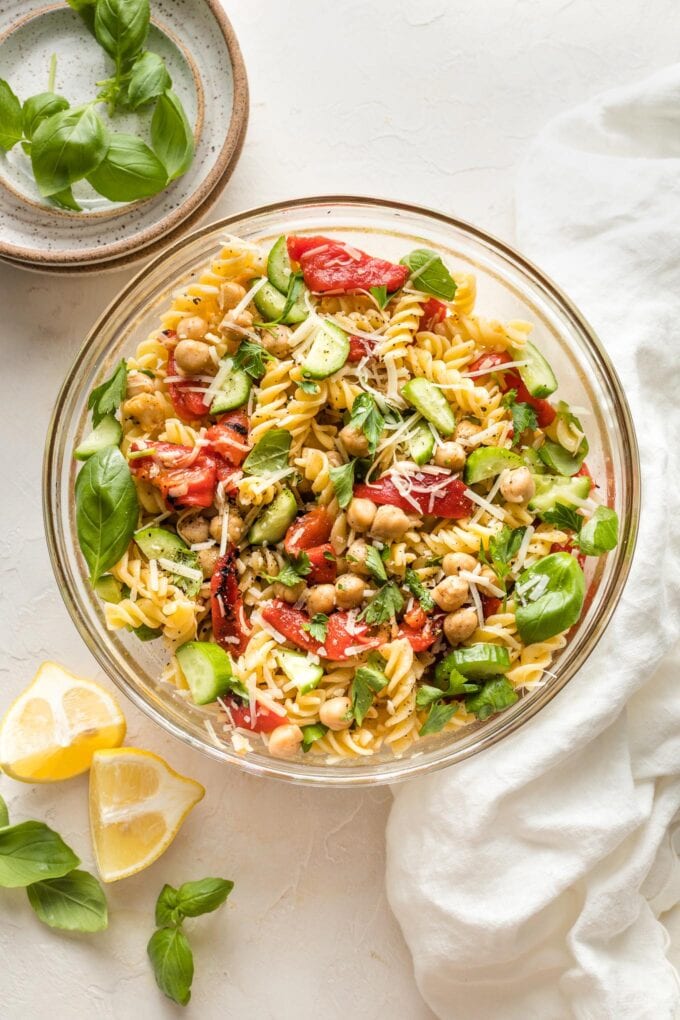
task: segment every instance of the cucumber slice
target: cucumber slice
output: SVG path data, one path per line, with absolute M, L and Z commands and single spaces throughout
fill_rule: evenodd
M 435 441 L 433 432 L 426 422 L 419 421 L 414 428 L 409 443 L 410 454 L 411 458 L 416 464 L 421 465 L 428 463 L 431 459 L 434 451 Z
M 105 415 L 97 426 L 75 450 L 74 457 L 79 460 L 86 460 L 98 451 L 111 446 L 118 446 L 123 436 L 122 427 L 116 418 L 112 415 Z
M 441 683 L 448 683 L 451 670 L 455 667 L 464 677 L 474 679 L 502 674 L 510 668 L 510 657 L 506 648 L 490 643 L 479 643 L 468 647 L 458 648 L 451 652 L 437 665 L 435 673 L 436 680 Z
M 518 454 L 504 448 L 490 447 L 484 447 L 473 451 L 467 458 L 464 471 L 464 479 L 467 484 L 473 484 L 496 476 L 506 469 L 513 469 L 526 466 L 523 460 Z
M 328 320 L 324 320 L 322 325 L 317 331 L 311 347 L 305 360 L 302 364 L 302 373 L 305 377 L 315 379 L 325 379 L 343 367 L 349 354 L 350 348 L 348 335 L 341 329 Z
M 513 348 L 511 352 L 515 360 L 529 362 L 517 369 L 523 382 L 531 395 L 538 398 L 545 398 L 554 393 L 558 386 L 557 380 L 549 363 L 531 342 L 527 342 L 523 349 Z
M 454 413 L 439 387 L 422 377 L 417 377 L 412 379 L 402 387 L 401 394 L 408 402 L 420 412 L 425 419 L 433 424 L 441 435 L 448 436 L 454 432 L 456 424 Z
M 181 646 L 176 652 L 177 659 L 189 686 L 194 704 L 201 705 L 212 703 L 229 691 L 233 677 L 233 665 L 230 655 L 219 646 L 213 642 L 190 641 Z
M 286 236 L 282 235 L 275 243 L 270 251 L 267 262 L 267 276 L 272 285 L 280 292 L 286 296 L 288 290 L 291 272 L 291 266 L 287 251 L 286 240 Z
M 165 529 L 151 526 L 143 529 L 135 533 L 134 540 L 144 555 L 149 559 L 166 559 L 200 572 L 198 555 L 190 549 L 178 535 Z M 178 574 L 172 574 L 172 582 L 188 595 L 192 597 L 198 593 L 202 585 L 202 578 L 188 578 Z
M 280 667 L 289 679 L 294 682 L 301 693 L 307 693 L 317 687 L 324 674 L 322 667 L 313 663 L 303 653 L 286 649 L 279 649 L 274 653 Z
M 586 499 L 590 491 L 590 480 L 587 476 L 570 477 L 572 478 L 552 475 L 533 475 L 535 486 L 535 494 L 528 504 L 528 510 L 540 514 L 548 510 L 552 510 L 559 503 L 574 505 L 574 499 L 579 500 Z
M 247 373 L 239 369 L 233 369 L 226 377 L 219 392 L 214 396 L 210 409 L 210 414 L 216 414 L 235 409 L 244 405 L 248 400 L 253 382 Z
M 284 488 L 256 519 L 248 532 L 247 541 L 254 545 L 271 544 L 278 542 L 285 534 L 297 511 L 297 503 L 293 494 L 290 490 Z
M 522 450 L 521 455 L 523 461 L 526 466 L 530 468 L 531 472 L 535 474 L 543 474 L 547 473 L 545 465 L 539 456 L 537 451 L 531 447 L 527 447 L 526 449 Z
M 266 322 L 279 320 L 286 324 L 295 324 L 304 321 L 308 315 L 308 311 L 304 302 L 301 297 L 293 304 L 285 317 L 281 320 L 286 304 L 286 297 L 268 281 L 258 291 L 252 299 L 258 311 Z M 256 277 L 250 281 L 250 286 L 258 282 Z
M 109 603 L 118 604 L 123 598 L 123 584 L 111 575 L 104 575 L 97 580 L 93 585 L 93 589 L 102 600 Z

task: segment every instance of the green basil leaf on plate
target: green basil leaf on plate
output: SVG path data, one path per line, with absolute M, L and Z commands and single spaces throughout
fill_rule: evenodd
M 154 971 L 155 978 L 159 988 L 169 999 L 183 1006 L 187 1005 L 191 996 L 191 988 L 194 972 L 193 955 L 186 937 L 180 929 L 163 927 L 156 931 L 149 941 L 147 949 Z
M 79 859 L 58 834 L 43 823 L 36 821 L 27 821 L 19 824 L 0 829 L 0 887 L 9 888 L 25 887 L 42 880 L 63 877 L 79 865 Z
M 194 140 L 192 131 L 180 100 L 172 90 L 167 90 L 158 100 L 152 117 L 151 130 L 152 143 L 154 150 L 165 166 L 170 181 L 182 175 L 191 164 L 194 153 Z
M 125 67 L 140 54 L 144 46 L 148 32 L 150 20 L 149 0 L 97 0 L 94 23 L 95 36 L 101 46 L 115 62 L 118 70 Z
M 60 192 L 54 194 L 50 196 L 50 201 L 57 205 L 60 208 L 71 211 L 81 211 L 81 207 L 74 198 L 71 188 L 69 187 Z
M 127 548 L 137 526 L 138 514 L 138 502 L 136 490 L 128 465 L 123 455 L 117 447 L 107 447 L 96 453 L 86 461 L 77 478 L 75 487 L 77 531 L 80 547 L 90 571 L 90 579 L 93 584 L 119 560 Z
M 216 910 L 224 903 L 235 885 L 232 881 L 216 878 L 207 878 L 185 883 L 178 888 L 178 908 L 185 917 L 196 917 Z
M 117 133 L 111 135 L 109 147 L 105 156 L 94 172 L 88 175 L 88 181 L 97 192 L 111 201 L 129 202 L 154 195 L 163 189 L 167 183 L 167 174 L 163 165 L 153 151 L 139 138 L 133 135 Z
M 163 60 L 158 54 L 147 50 L 137 58 L 132 68 L 131 75 L 127 88 L 126 103 L 128 108 L 135 110 L 163 94 L 166 90 L 170 89 L 172 84 L 170 76 Z
M 102 121 L 90 105 L 75 109 L 64 110 L 51 116 L 39 124 L 32 139 L 31 158 L 34 175 L 41 194 L 46 198 L 62 191 L 94 171 L 105 156 L 109 143 L 108 134 Z
M 436 252 L 426 249 L 416 249 L 400 260 L 402 265 L 406 265 L 411 272 L 410 283 L 419 290 L 445 300 L 453 300 L 458 287 L 443 262 Z
M 69 101 L 64 97 L 48 91 L 29 97 L 23 105 L 22 116 L 23 133 L 27 139 L 31 140 L 40 123 L 57 113 L 69 108 Z
M 6 81 L 0 78 L 0 148 L 5 151 L 11 150 L 16 143 L 23 138 L 22 114 L 22 106 L 20 101 Z
M 100 884 L 92 875 L 84 871 L 75 870 L 62 877 L 36 882 L 27 888 L 28 899 L 38 918 L 49 927 L 67 931 L 94 932 L 105 930 L 108 925 L 108 914 L 106 897 Z

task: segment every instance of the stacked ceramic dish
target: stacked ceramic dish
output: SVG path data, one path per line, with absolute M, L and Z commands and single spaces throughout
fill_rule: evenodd
M 30 160 L 20 144 L 0 156 L 0 259 L 28 268 L 59 273 L 119 268 L 148 256 L 187 230 L 212 205 L 224 187 L 238 159 L 244 139 L 248 116 L 248 93 L 245 69 L 237 40 L 218 0 L 202 0 L 187 5 L 179 0 L 153 0 L 147 46 L 162 57 L 194 131 L 195 156 L 188 170 L 158 194 L 136 202 L 116 203 L 100 196 L 84 181 L 72 187 L 82 211 L 73 212 L 42 199 L 32 174 Z M 57 54 L 55 90 L 68 95 L 72 106 L 92 99 L 92 82 L 109 75 L 106 54 L 100 50 L 77 13 L 64 3 L 46 5 L 39 0 L 12 0 L 0 10 L 0 61 L 2 72 L 20 99 L 47 89 L 50 60 Z M 150 112 L 117 117 L 116 130 L 127 131 L 148 127 Z

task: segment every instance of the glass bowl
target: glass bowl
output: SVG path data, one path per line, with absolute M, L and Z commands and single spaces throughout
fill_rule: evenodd
M 321 786 L 347 786 L 391 783 L 448 766 L 491 746 L 526 723 L 564 687 L 593 650 L 615 609 L 631 564 L 639 512 L 639 463 L 635 435 L 626 398 L 611 362 L 587 322 L 564 294 L 539 270 L 513 249 L 470 224 L 415 206 L 369 198 L 323 197 L 278 203 L 222 219 L 192 232 L 146 265 L 102 314 L 74 361 L 58 396 L 47 439 L 44 466 L 44 516 L 51 559 L 59 588 L 78 630 L 103 669 L 133 702 L 175 736 L 212 757 L 254 774 Z M 601 488 L 603 502 L 615 507 L 620 519 L 620 539 L 617 549 L 605 557 L 587 562 L 588 594 L 585 612 L 551 667 L 554 675 L 503 713 L 452 734 L 441 734 L 418 742 L 397 758 L 390 752 L 328 764 L 311 755 L 291 761 L 273 758 L 262 749 L 242 756 L 226 745 L 217 747 L 205 725 L 206 714 L 158 679 L 169 654 L 159 641 L 143 644 L 126 631 L 107 632 L 100 601 L 87 583 L 87 571 L 77 544 L 73 488 L 77 469 L 71 453 L 88 427 L 87 395 L 154 327 L 172 292 L 188 282 L 217 251 L 224 233 L 271 244 L 280 234 L 302 231 L 330 234 L 395 261 L 412 248 L 426 246 L 442 254 L 453 268 L 476 273 L 478 288 L 477 310 L 491 318 L 526 318 L 535 324 L 534 337 L 557 371 L 561 397 L 585 410 L 590 447 L 589 465 Z

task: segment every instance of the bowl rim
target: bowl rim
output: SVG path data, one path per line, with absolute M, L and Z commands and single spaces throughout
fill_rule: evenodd
M 342 788 L 393 784 L 446 768 L 486 750 L 529 721 L 564 688 L 597 647 L 617 606 L 630 572 L 637 539 L 641 501 L 639 450 L 629 404 L 614 365 L 589 322 L 553 280 L 513 246 L 469 222 L 425 206 L 379 197 L 335 194 L 281 200 L 240 211 L 201 226 L 162 251 L 134 275 L 97 318 L 72 363 L 56 399 L 47 434 L 43 463 L 43 515 L 51 565 L 62 597 L 75 626 L 96 660 L 119 689 L 143 712 L 184 743 L 225 765 L 234 764 L 250 775 L 265 776 L 303 785 Z M 627 442 L 623 448 L 628 458 L 629 473 L 624 510 L 628 529 L 619 537 L 619 568 L 608 583 L 607 598 L 601 600 L 585 641 L 551 685 L 535 690 L 526 701 L 520 722 L 501 714 L 493 731 L 481 726 L 474 746 L 460 748 L 453 742 L 440 748 L 440 756 L 433 761 L 423 755 L 372 764 L 370 758 L 363 764 L 335 771 L 329 765 L 299 765 L 293 761 L 274 759 L 266 764 L 236 754 L 189 733 L 159 710 L 148 695 L 131 685 L 115 670 L 107 651 L 88 626 L 71 591 L 59 553 L 60 538 L 56 526 L 57 515 L 53 510 L 52 466 L 58 467 L 56 441 L 62 406 L 92 342 L 111 311 L 129 297 L 142 278 L 183 247 L 216 230 L 223 230 L 242 220 L 275 212 L 286 213 L 296 208 L 349 204 L 425 216 L 465 233 L 510 259 L 534 284 L 539 284 L 576 322 L 588 340 L 611 389 Z
M 182 202 L 163 217 L 127 238 L 108 244 L 81 249 L 65 249 L 52 253 L 9 243 L 0 238 L 0 257 L 30 268 L 81 269 L 92 271 L 103 268 L 115 268 L 108 263 L 115 261 L 117 269 L 144 256 L 152 244 L 162 242 L 166 236 L 204 213 L 223 191 L 235 168 L 243 148 L 249 117 L 249 92 L 246 68 L 235 31 L 219 0 L 201 0 L 213 15 L 226 45 L 232 70 L 233 86 L 233 106 L 228 130 L 218 154 L 207 176 Z M 10 26 L 4 38 L 27 20 L 62 8 L 62 3 L 49 3 L 40 9 L 24 15 Z M 124 215 L 128 208 L 137 208 L 144 200 L 127 204 L 114 212 L 119 216 Z M 199 122 L 202 123 L 204 98 L 199 90 L 201 106 Z M 160 30 L 167 32 L 164 24 Z

